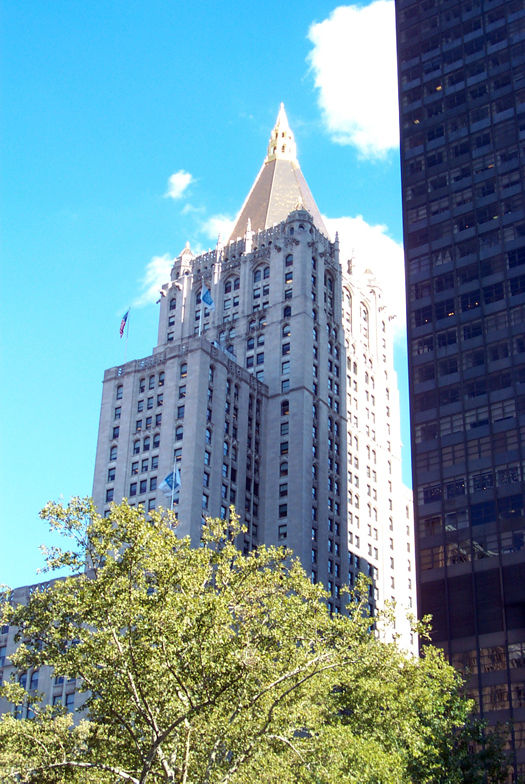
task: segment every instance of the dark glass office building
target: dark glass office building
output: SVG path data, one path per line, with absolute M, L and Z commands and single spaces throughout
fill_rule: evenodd
M 433 615 L 433 641 L 444 648 L 452 663 L 470 674 L 470 686 L 481 713 L 489 722 L 512 721 L 517 770 L 525 774 L 525 148 L 525 0 L 396 0 L 404 228 L 406 266 L 412 443 L 420 613 Z

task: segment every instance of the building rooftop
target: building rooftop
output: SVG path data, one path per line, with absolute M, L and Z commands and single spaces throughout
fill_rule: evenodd
M 228 241 L 233 241 L 245 235 L 248 229 L 257 232 L 270 227 L 285 220 L 291 212 L 297 209 L 306 209 L 313 218 L 315 226 L 327 237 L 328 233 L 314 199 L 303 175 L 297 160 L 295 140 L 289 125 L 284 106 L 281 102 L 275 126 L 270 137 L 267 154 L 263 164 L 238 216 L 233 230 Z

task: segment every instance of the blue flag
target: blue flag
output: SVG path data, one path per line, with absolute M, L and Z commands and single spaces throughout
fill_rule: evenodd
M 215 306 L 210 292 L 208 288 L 203 284 L 201 298 L 202 302 L 211 310 L 215 310 Z
M 159 489 L 167 496 L 175 495 L 179 492 L 181 484 L 181 479 L 178 464 L 175 472 L 172 472 L 167 476 L 165 478 L 159 486 Z

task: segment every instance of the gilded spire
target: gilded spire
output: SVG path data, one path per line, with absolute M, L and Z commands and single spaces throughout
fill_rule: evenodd
M 276 159 L 292 161 L 297 162 L 296 146 L 294 136 L 289 126 L 288 120 L 283 104 L 281 102 L 275 126 L 270 137 L 267 154 L 266 163 Z
M 289 125 L 284 106 L 281 102 L 275 126 L 271 134 L 266 157 L 253 185 L 236 220 L 229 242 L 248 236 L 251 237 L 258 232 L 285 221 L 291 213 L 300 208 L 309 212 L 317 229 L 327 236 L 329 236 L 314 199 L 304 178 L 297 160 L 295 140 Z

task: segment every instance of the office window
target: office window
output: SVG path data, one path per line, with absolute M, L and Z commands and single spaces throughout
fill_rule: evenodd
M 137 493 L 137 482 L 134 482 L 130 484 L 129 491 L 129 496 L 131 497 L 136 495 Z
M 282 524 L 278 526 L 278 540 L 281 541 L 286 539 L 287 537 L 287 526 L 286 524 Z
M 108 469 L 107 480 L 107 482 L 111 482 L 114 481 L 116 472 L 115 466 Z
M 112 488 L 110 488 L 106 490 L 106 502 L 109 502 L 113 501 L 114 495 L 114 489 Z
M 179 419 L 184 418 L 185 406 L 183 405 L 181 405 L 177 407 L 177 418 Z
M 120 431 L 119 426 L 114 426 L 116 427 L 113 427 L 112 435 L 113 439 L 115 439 L 119 437 L 119 433 Z

